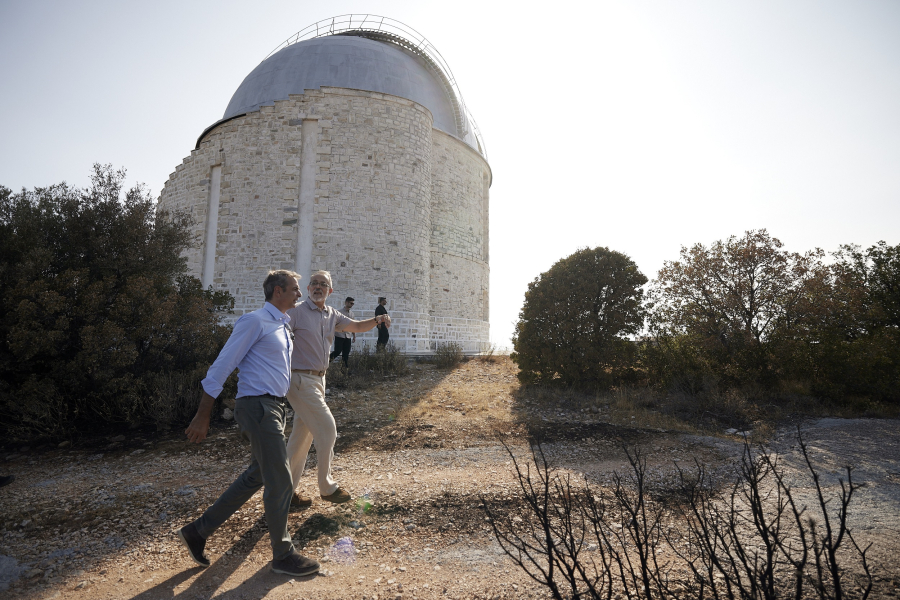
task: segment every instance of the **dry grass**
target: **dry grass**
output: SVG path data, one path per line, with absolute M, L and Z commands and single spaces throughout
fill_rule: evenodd
M 496 361 L 468 361 L 460 363 L 452 372 L 442 375 L 430 389 L 424 389 L 400 407 L 399 416 L 412 419 L 429 419 L 437 416 L 453 425 L 470 424 L 474 421 L 497 423 L 511 422 L 515 420 L 512 409 L 514 393 L 520 385 L 515 377 L 516 367 L 508 358 Z M 430 365 L 423 365 L 419 367 L 427 370 Z
M 725 435 L 726 431 L 749 432 L 753 441 L 761 441 L 769 438 L 777 424 L 801 416 L 895 416 L 897 411 L 882 407 L 880 414 L 868 405 L 827 406 L 800 395 L 768 395 L 759 390 L 748 389 L 690 395 L 686 393 L 660 393 L 648 387 L 632 387 L 597 393 L 543 386 L 522 387 L 517 378 L 517 367 L 508 356 L 493 355 L 485 359 L 467 359 L 452 369 L 440 369 L 429 363 L 410 363 L 408 376 L 378 375 L 352 385 L 329 372 L 328 381 L 332 388 L 333 410 L 340 423 L 349 423 L 344 443 L 350 448 L 356 445 L 412 448 L 423 444 L 429 447 L 463 446 L 487 443 L 499 436 L 516 435 L 540 437 L 550 430 L 558 431 L 605 424 L 634 430 L 678 432 L 709 435 Z

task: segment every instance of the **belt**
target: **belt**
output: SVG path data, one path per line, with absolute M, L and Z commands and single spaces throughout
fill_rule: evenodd
M 257 398 L 261 397 L 270 398 L 279 401 L 283 403 L 287 403 L 287 398 L 282 396 L 277 396 L 267 393 L 257 395 L 249 396 L 245 396 L 236 399 L 249 398 L 255 397 Z
M 296 372 L 319 376 L 322 377 L 326 375 L 326 371 L 321 371 L 305 369 L 292 369 L 292 372 Z

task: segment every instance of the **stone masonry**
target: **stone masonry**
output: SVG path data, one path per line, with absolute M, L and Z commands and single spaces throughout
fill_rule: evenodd
M 348 294 L 356 299 L 356 318 L 372 317 L 378 296 L 386 296 L 392 320 L 391 340 L 407 353 L 428 353 L 441 343 L 455 341 L 468 353 L 483 350 L 489 343 L 488 191 L 491 171 L 483 156 L 455 137 L 434 128 L 431 112 L 415 102 L 391 95 L 349 89 L 320 87 L 221 123 L 211 129 L 166 182 L 158 204 L 161 210 L 187 212 L 192 218 L 196 246 L 186 253 L 190 272 L 215 288 L 228 291 L 236 298 L 235 316 L 257 309 L 263 302 L 261 283 L 269 269 L 292 268 L 307 277 L 315 269 L 331 271 L 335 291 L 329 303 L 338 308 Z M 374 344 L 374 333 L 357 336 L 358 342 Z M 214 219 L 215 239 L 207 239 L 208 220 Z M 304 183 L 312 191 L 309 197 L 301 193 Z M 211 259 L 204 263 L 207 247 Z

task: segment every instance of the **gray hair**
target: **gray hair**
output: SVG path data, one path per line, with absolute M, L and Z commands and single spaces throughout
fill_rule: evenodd
M 315 276 L 318 275 L 326 278 L 329 286 L 329 288 L 333 288 L 332 278 L 330 272 L 323 270 L 318 270 L 310 274 L 310 279 Z
M 265 300 L 268 301 L 273 297 L 275 288 L 279 287 L 286 290 L 289 284 L 289 279 L 293 278 L 297 280 L 301 280 L 301 275 L 293 271 L 281 269 L 277 270 L 269 271 L 263 285 Z

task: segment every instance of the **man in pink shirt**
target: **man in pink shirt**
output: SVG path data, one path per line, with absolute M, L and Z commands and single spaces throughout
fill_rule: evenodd
M 311 443 L 315 440 L 317 452 L 318 484 L 321 497 L 329 502 L 344 503 L 352 497 L 333 480 L 331 470 L 336 433 L 335 419 L 325 401 L 325 372 L 329 363 L 329 355 L 335 332 L 361 333 L 369 331 L 381 324 L 390 327 L 390 316 L 382 315 L 362 321 L 357 321 L 326 305 L 326 300 L 333 291 L 330 273 L 316 270 L 310 277 L 307 300 L 288 310 L 290 321 L 289 325 L 294 335 L 294 345 L 291 360 L 291 384 L 286 396 L 295 414 L 293 428 L 287 444 L 287 448 L 293 485 L 296 490 L 305 465 Z M 291 505 L 301 507 L 310 506 L 313 500 L 294 492 Z

